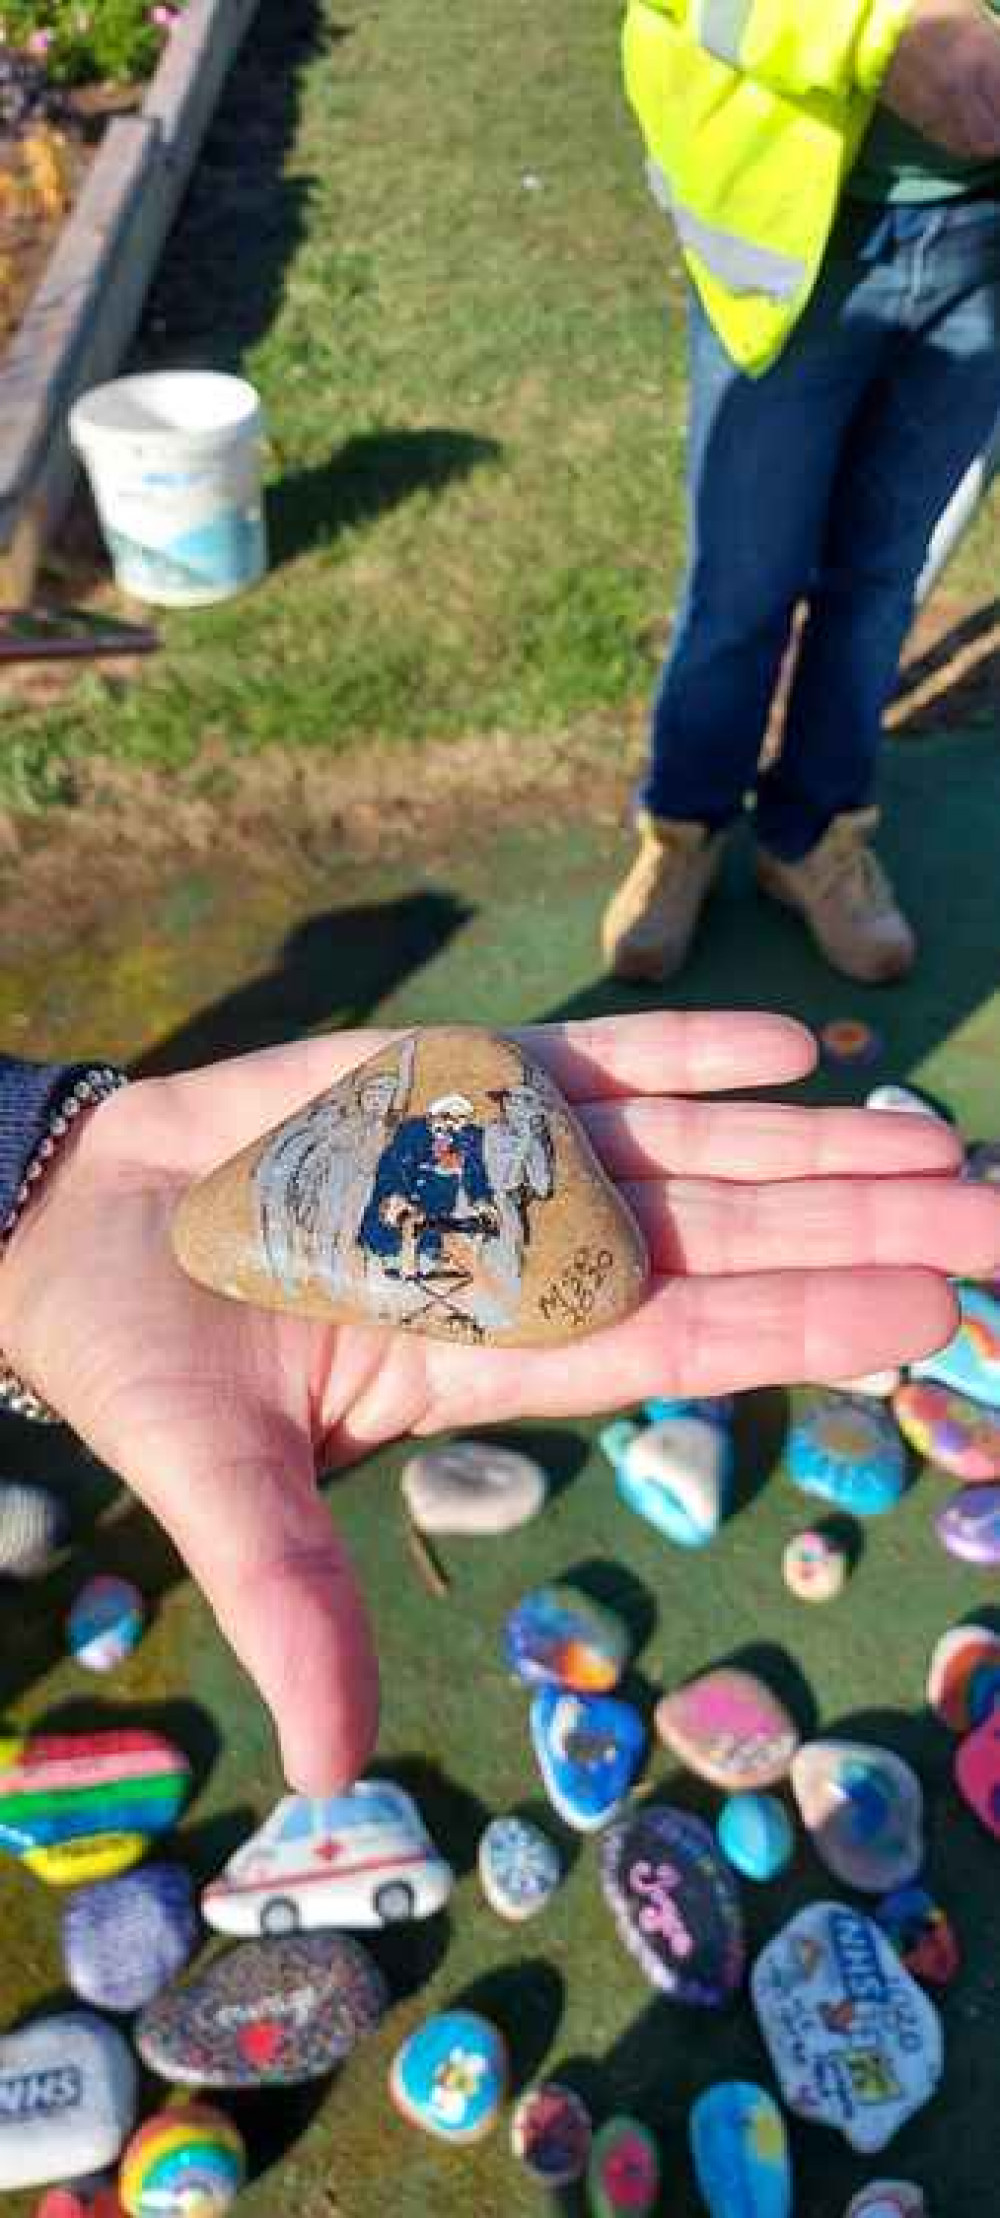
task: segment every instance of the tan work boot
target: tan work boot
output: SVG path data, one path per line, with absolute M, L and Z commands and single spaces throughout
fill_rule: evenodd
M 851 978 L 866 983 L 886 983 L 900 978 L 910 970 L 916 955 L 915 936 L 899 908 L 886 873 L 869 843 L 879 821 L 879 809 L 872 807 L 835 816 L 820 841 L 799 862 L 787 863 L 765 849 L 758 851 L 757 882 L 770 896 L 801 913 L 822 953 L 834 968 Z
M 636 819 L 640 840 L 639 854 L 606 910 L 602 926 L 602 942 L 607 967 L 622 980 L 662 982 L 680 970 L 689 951 L 700 912 L 718 870 L 724 847 L 724 834 L 712 834 L 701 823 L 660 818 L 640 810 Z

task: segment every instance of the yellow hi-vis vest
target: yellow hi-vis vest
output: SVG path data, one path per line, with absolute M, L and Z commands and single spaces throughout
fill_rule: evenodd
M 623 31 L 625 86 L 646 142 L 650 185 L 674 220 L 688 270 L 715 328 L 733 360 L 750 375 L 762 375 L 780 354 L 813 291 L 845 181 L 870 118 L 879 86 L 911 11 L 914 0 L 630 0 Z

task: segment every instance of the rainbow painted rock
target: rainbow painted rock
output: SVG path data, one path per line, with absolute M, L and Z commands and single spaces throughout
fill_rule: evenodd
M 625 1505 L 677 1545 L 693 1548 L 705 1546 L 715 1537 L 728 1507 L 734 1454 L 731 1437 L 724 1424 L 704 1416 L 685 1413 L 642 1427 L 625 1418 L 603 1429 L 599 1441 L 615 1472 L 617 1490 Z
M 779 1699 L 756 1675 L 733 1665 L 710 1670 L 663 1697 L 655 1710 L 655 1727 L 660 1738 L 694 1773 L 729 1791 L 748 1791 L 774 1784 L 787 1775 L 800 1739 L 792 1718 Z
M 562 1878 L 562 1863 L 556 1846 L 540 1828 L 518 1815 L 493 1819 L 485 1830 L 478 1848 L 478 1868 L 484 1895 L 497 1914 L 512 1922 L 525 1922 L 544 1909 L 556 1891 Z
M 220 2218 L 235 2200 L 246 2178 L 246 2155 L 241 2135 L 229 2119 L 209 2104 L 187 2103 L 166 2109 L 147 2121 L 133 2137 L 122 2159 L 118 2188 L 127 2218 Z
M 829 1739 L 808 1742 L 796 1753 L 791 1774 L 793 1792 L 816 1852 L 836 1878 L 859 1891 L 883 1893 L 909 1882 L 921 1868 L 924 1857 L 922 1788 L 912 1768 L 890 1750 L 864 1743 Z
M 773 1795 L 757 1792 L 747 1792 L 728 1797 L 717 1819 L 717 1835 L 720 1847 L 728 1862 L 744 1876 L 758 1882 L 765 1882 L 778 1876 L 791 1860 L 794 1843 L 792 1825 L 784 1805 Z
M 889 1939 L 907 1970 L 926 1987 L 947 1987 L 960 1969 L 959 1948 L 948 1917 L 924 1887 L 911 1884 L 893 1891 L 875 1909 L 876 1920 Z
M 782 1561 L 783 1578 L 788 1589 L 797 1599 L 820 1604 L 837 1598 L 843 1591 L 848 1575 L 848 1560 L 846 1548 L 838 1539 L 818 1529 L 808 1529 L 793 1536 L 785 1546 Z
M 75 1599 L 67 1619 L 67 1634 L 70 1651 L 76 1661 L 89 1669 L 100 1672 L 111 1670 L 130 1654 L 141 1638 L 144 1624 L 144 1604 L 139 1590 L 130 1580 L 110 1575 L 99 1575 L 86 1582 Z
M 115 2161 L 133 2125 L 136 2097 L 136 2072 L 130 2050 L 119 2032 L 88 2011 L 77 2011 L 44 2017 L 0 2039 L 0 2192 L 46 2184 L 98 2171 Z
M 191 1774 L 187 1760 L 165 1737 L 146 1729 L 123 1729 L 80 1735 L 53 1735 L 0 1739 L 0 1845 L 50 1883 L 70 1885 L 108 1877 L 127 1869 L 144 1855 L 149 1839 L 174 1826 L 189 1791 Z
M 1000 1405 L 1000 1299 L 983 1287 L 963 1286 L 957 1290 L 962 1319 L 958 1331 L 945 1348 L 911 1366 L 911 1376 L 916 1379 L 935 1381 L 992 1408 Z
M 650 2218 L 660 2202 L 661 2168 L 657 2144 L 650 2130 L 640 2122 L 625 2115 L 616 2115 L 607 2121 L 595 2137 L 592 2145 L 587 2177 L 588 2206 L 593 2218 Z
M 955 1758 L 955 1779 L 963 1798 L 990 1833 L 1000 1840 L 1000 1712 L 994 1710 L 985 1722 L 961 1742 Z
M 954 1496 L 934 1520 L 937 1535 L 947 1552 L 959 1559 L 977 1566 L 989 1567 L 1000 1562 L 1000 1483 L 964 1488 Z
M 197 1946 L 199 1926 L 189 1874 L 179 1865 L 149 1863 L 124 1875 L 75 1890 L 67 1900 L 62 1919 L 62 1952 L 67 1981 L 77 1995 L 98 2009 L 133 2013 L 143 2007 L 182 1970 Z
M 494 2025 L 474 2011 L 455 2009 L 430 2018 L 414 2032 L 397 2053 L 390 2072 L 390 2094 L 401 2114 L 436 2138 L 454 2145 L 481 2139 L 494 2128 L 506 2092 L 508 2067 L 505 2043 Z
M 893 1408 L 900 1428 L 917 1452 L 928 1460 L 968 1484 L 1000 1480 L 1000 1412 L 929 1380 L 913 1380 L 900 1387 L 894 1398 Z
M 813 1392 L 801 1398 L 785 1451 L 785 1463 L 790 1478 L 804 1493 L 815 1495 L 851 1515 L 876 1516 L 894 1508 L 904 1492 L 907 1474 L 904 1449 L 896 1426 L 886 1409 L 874 1399 L 830 1392 Z
M 166 2080 L 221 2089 L 289 2086 L 325 2075 L 379 2025 L 388 2005 L 388 1991 L 381 1971 L 361 1943 L 341 1933 L 313 1933 L 239 1944 L 159 1995 L 140 2015 L 133 2034 L 142 2061 Z
M 527 1595 L 508 1617 L 504 1635 L 507 1662 L 516 1676 L 528 1685 L 556 1685 L 579 1692 L 608 1693 L 617 1685 L 628 1659 L 629 1643 L 624 1624 L 609 1610 L 567 1586 L 553 1585 Z
M 586 2107 L 574 2090 L 557 2082 L 545 2082 L 528 2089 L 515 2106 L 511 2124 L 511 2150 L 538 2184 L 554 2190 L 573 2185 L 586 2174 L 592 2141 L 592 2123 Z
M 0 1483 L 0 1575 L 24 1579 L 45 1573 L 66 1542 L 69 1530 L 69 1518 L 64 1502 L 47 1489 L 24 1482 L 12 1480 Z
M 694 2102 L 689 2121 L 689 2135 L 696 2178 L 710 2218 L 773 2218 L 792 2218 L 792 2178 L 787 2136 L 782 2115 L 771 2095 L 753 2083 L 730 2081 L 716 2084 Z
M 926 1690 L 928 1703 L 943 1723 L 956 1733 L 965 1734 L 984 1722 L 994 1708 L 1000 1706 L 1000 1635 L 989 1628 L 967 1624 L 951 1628 L 937 1641 L 930 1660 Z
M 580 1831 L 596 1831 L 611 1820 L 634 1781 L 645 1753 L 646 1737 L 641 1715 L 630 1705 L 614 1696 L 577 1694 L 543 1686 L 532 1699 L 530 1722 L 532 1741 L 545 1789 L 554 1807 L 567 1824 Z
M 706 1823 L 679 1809 L 649 1804 L 623 1819 L 610 1830 L 602 1843 L 601 1882 L 621 1939 L 651 1984 L 680 2002 L 717 2009 L 740 1987 L 745 1967 L 745 1945 L 742 1912 L 736 1885 Z
M 928 2208 L 921 2188 L 914 2184 L 896 2180 L 879 2180 L 867 2184 L 849 2203 L 844 2218 L 929 2218 Z

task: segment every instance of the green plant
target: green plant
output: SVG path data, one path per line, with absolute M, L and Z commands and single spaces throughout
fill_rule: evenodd
M 42 61 L 54 82 L 69 85 L 104 79 L 129 80 L 149 75 L 174 21 L 183 10 L 184 0 L 156 5 L 150 0 L 7 0 L 0 10 L 0 42 L 22 47 Z

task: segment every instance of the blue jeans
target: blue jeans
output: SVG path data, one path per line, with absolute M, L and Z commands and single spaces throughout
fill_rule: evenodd
M 739 814 L 756 788 L 756 826 L 763 844 L 788 861 L 812 848 L 835 815 L 867 805 L 873 799 L 879 738 L 933 525 L 1000 415 L 1000 202 L 982 199 L 889 209 L 845 201 L 813 300 L 782 357 L 762 379 L 750 380 L 731 363 L 697 301 L 690 312 L 689 565 L 653 712 L 651 766 L 639 798 L 654 814 L 722 826 Z M 758 778 L 757 763 L 794 610 L 809 604 L 779 761 Z

